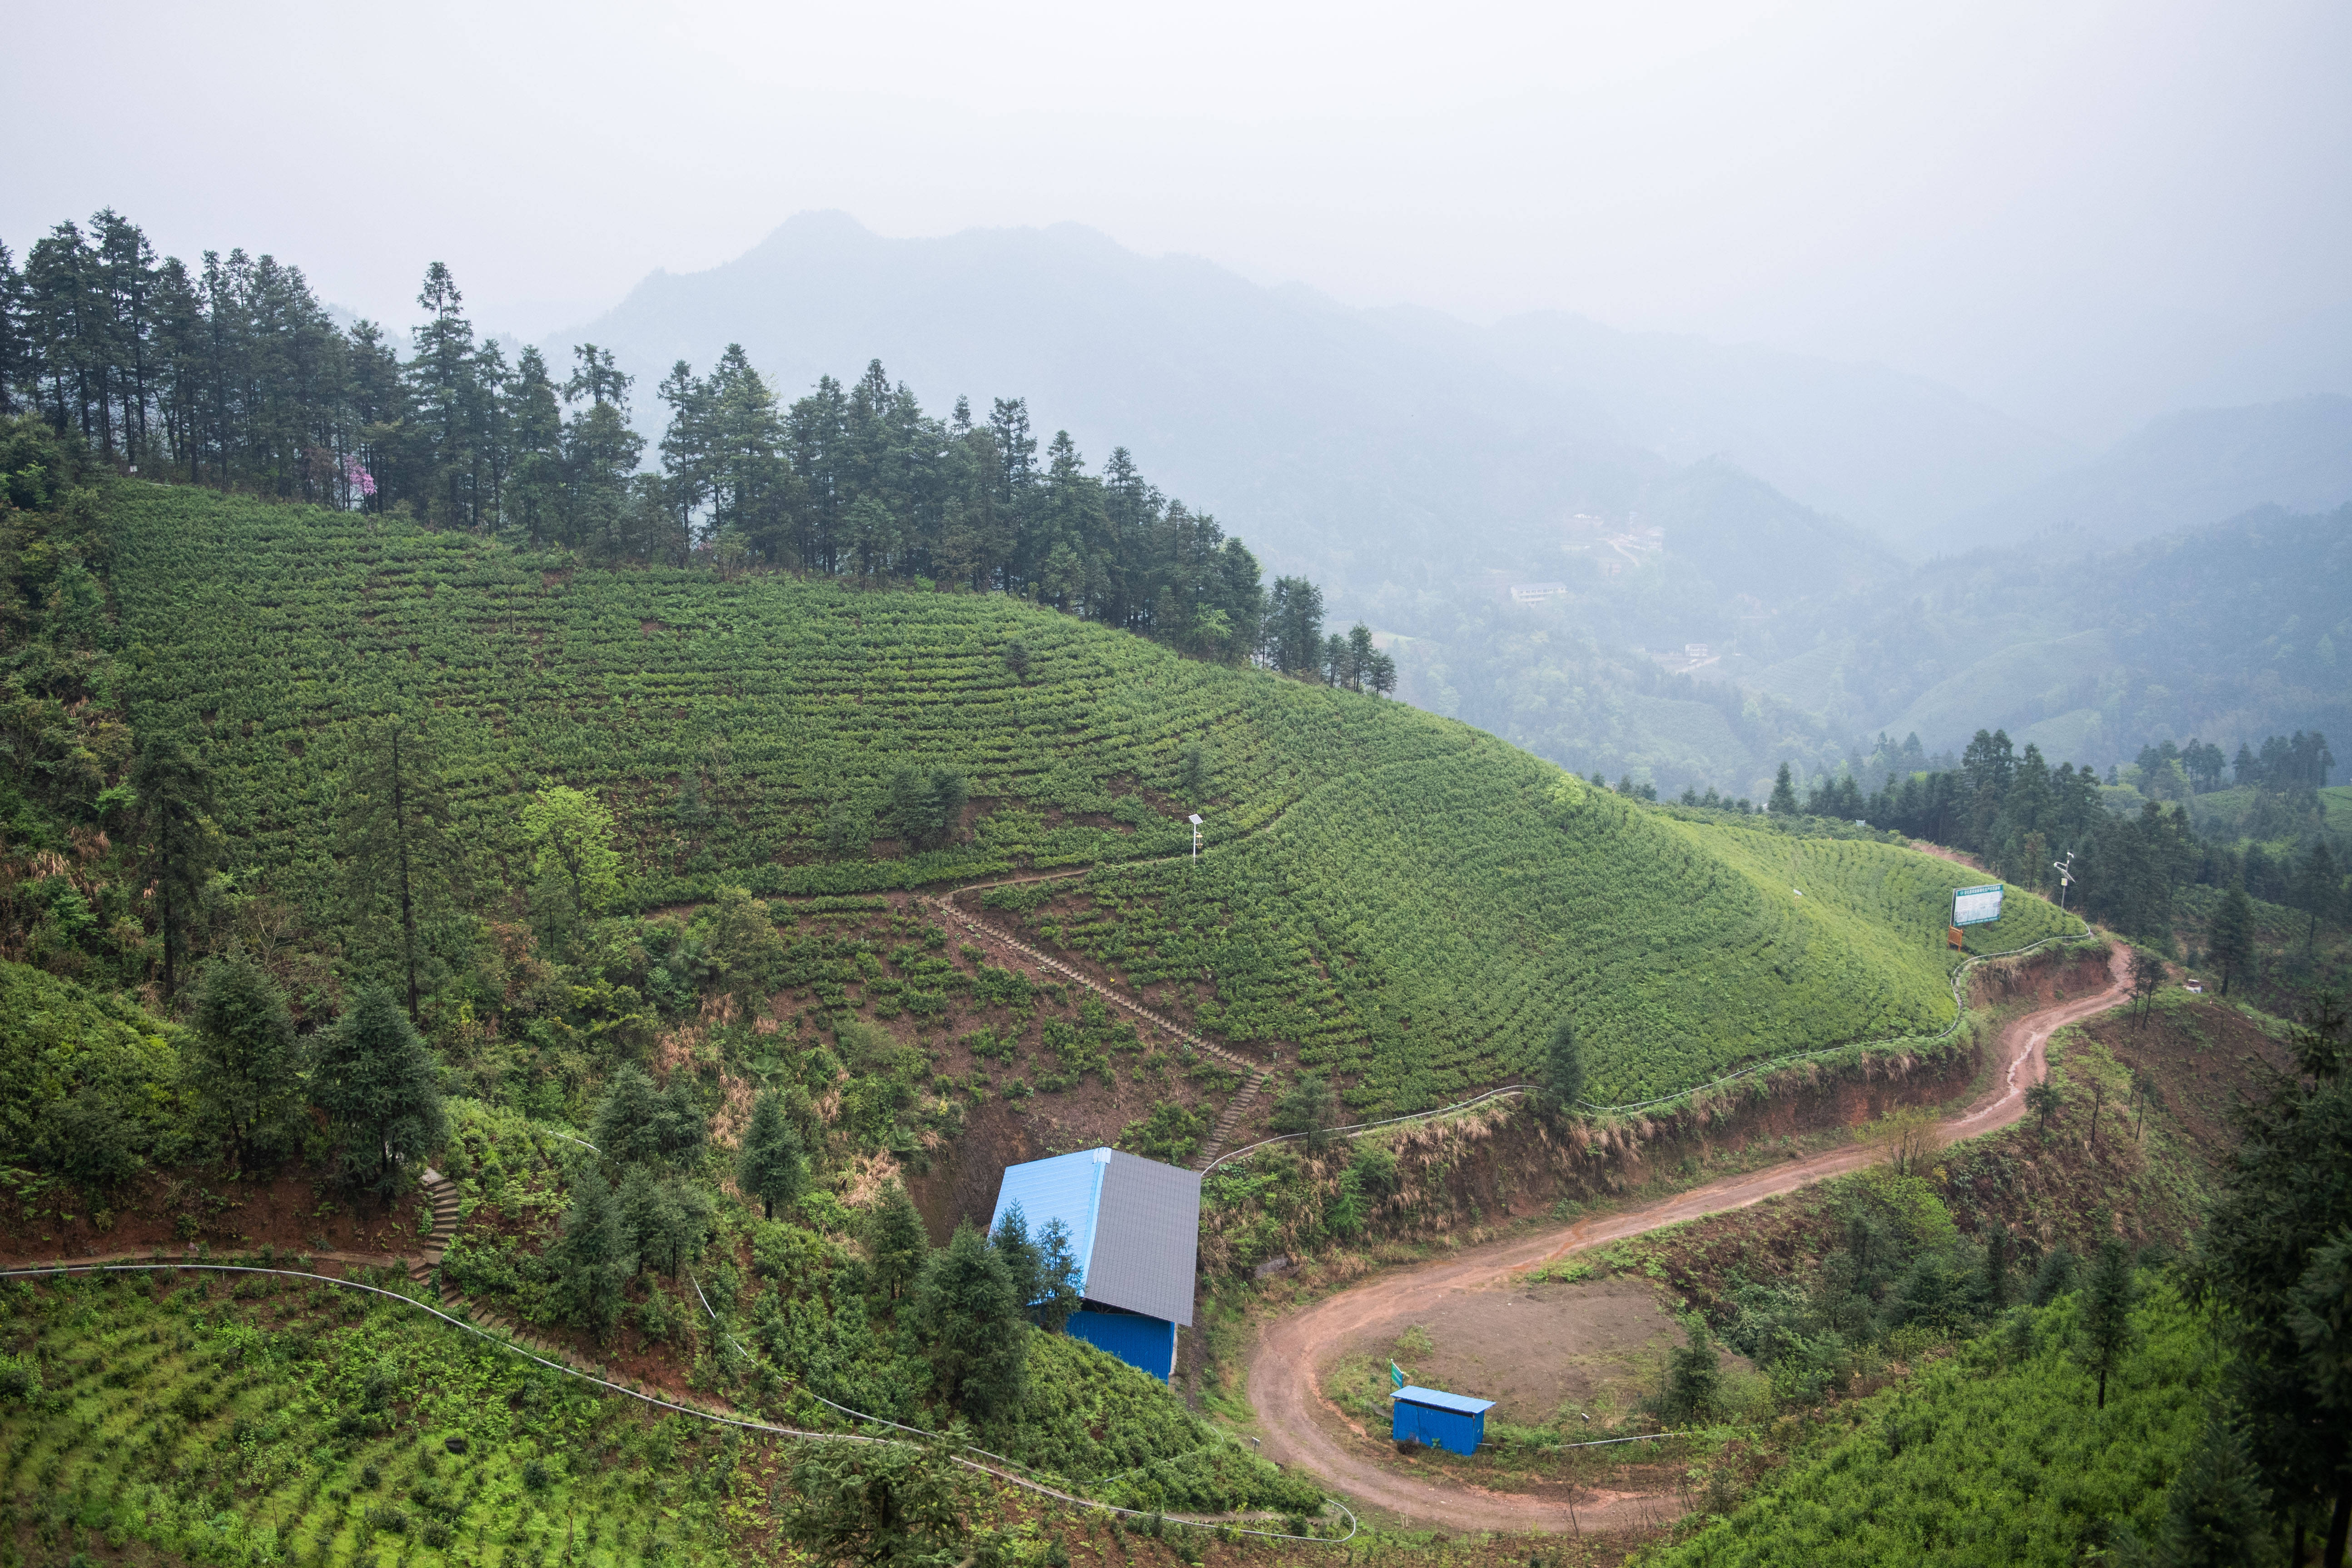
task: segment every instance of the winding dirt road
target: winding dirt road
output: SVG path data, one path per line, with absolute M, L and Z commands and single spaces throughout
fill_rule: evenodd
M 1248 1393 L 1265 1430 L 1266 1456 L 1309 1471 L 1349 1498 L 1399 1519 L 1452 1529 L 1514 1531 L 1633 1529 L 1663 1522 L 1681 1510 L 1673 1498 L 1651 1493 L 1580 1494 L 1573 1520 L 1564 1500 L 1431 1484 L 1348 1450 L 1331 1429 L 1342 1418 L 1318 1391 L 1319 1373 L 1349 1344 L 1401 1331 L 1451 1292 L 1486 1286 L 1570 1252 L 1639 1235 L 1682 1221 L 1745 1206 L 1870 1164 L 1875 1156 L 1867 1146 L 1851 1146 L 1715 1182 L 1626 1210 L 1580 1220 L 1574 1225 L 1471 1250 L 1438 1262 L 1382 1276 L 1264 1325 L 1247 1367 Z M 2000 1047 L 2007 1058 L 2001 1081 L 1943 1129 L 1948 1140 L 1977 1136 L 2009 1125 L 2023 1116 L 2025 1089 L 2044 1071 L 2044 1046 L 2053 1032 L 2120 1004 L 2130 994 L 2126 950 L 2119 944 L 2111 951 L 2107 989 L 2021 1016 L 2003 1028 Z

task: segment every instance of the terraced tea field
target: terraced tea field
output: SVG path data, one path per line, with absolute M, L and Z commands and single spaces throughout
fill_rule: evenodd
M 1080 950 L 1231 1040 L 1268 1042 L 1349 1074 L 1353 1104 L 1410 1110 L 1524 1074 L 1555 1020 L 1572 1014 L 1587 1037 L 1596 1100 L 1632 1100 L 1687 1087 L 1748 1058 L 1940 1027 L 1951 1016 L 1941 938 L 1948 892 L 1973 874 L 1891 846 L 1795 838 L 1633 806 L 1466 726 L 1376 699 L 1186 660 L 1153 644 L 1002 597 L 849 591 L 835 584 L 667 570 L 594 571 L 480 538 L 347 514 L 131 487 L 115 574 L 142 725 L 205 734 L 223 824 L 247 866 L 327 907 L 335 781 L 361 724 L 393 712 L 422 714 L 436 734 L 466 837 L 519 886 L 518 806 L 529 790 L 564 783 L 603 796 L 623 825 L 635 906 L 695 901 L 730 883 L 772 896 L 950 885 L 1040 867 L 1094 868 L 1083 882 L 992 894 L 1044 940 Z M 908 765 L 963 771 L 975 803 L 959 841 L 909 854 L 878 824 L 892 772 Z M 2014 891 L 1996 943 L 2011 946 L 2058 930 L 2056 911 Z M 1198 746 L 1209 766 L 1205 800 L 1181 799 L 1184 752 Z M 1209 853 L 1191 863 L 1183 812 L 1206 814 Z
M 635 1401 L 598 1393 L 438 1326 L 420 1330 L 409 1310 L 339 1289 L 260 1276 L 101 1276 L 39 1285 L 0 1283 L 7 1349 L 39 1374 L 29 1397 L 0 1404 L 0 1512 L 37 1562 L 142 1542 L 180 1561 L 521 1564 L 725 1563 L 738 1444 L 684 1416 L 653 1418 Z

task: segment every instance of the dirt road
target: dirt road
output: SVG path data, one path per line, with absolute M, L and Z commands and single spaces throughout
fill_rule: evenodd
M 1264 1325 L 1248 1365 L 1248 1393 L 1265 1427 L 1266 1456 L 1309 1471 L 1350 1499 L 1399 1519 L 1452 1529 L 1507 1531 L 1628 1530 L 1661 1523 L 1680 1510 L 1671 1497 L 1638 1492 L 1579 1495 L 1573 1521 L 1564 1501 L 1430 1484 L 1342 1446 L 1339 1413 L 1319 1393 L 1320 1373 L 1351 1342 L 1402 1329 L 1450 1292 L 1482 1287 L 1564 1254 L 1753 1203 L 1869 1165 L 1874 1155 L 1867 1147 L 1847 1147 L 1709 1184 L 1624 1211 L 1588 1218 L 1570 1226 L 1471 1250 L 1437 1263 L 1382 1276 Z M 2121 1004 L 2130 993 L 2126 949 L 2118 944 L 2110 954 L 2110 986 L 2097 994 L 2054 1005 L 2013 1019 L 2000 1035 L 2003 1077 L 1966 1111 L 1944 1125 L 1953 1140 L 1996 1131 L 2022 1117 L 2024 1090 L 2042 1075 L 2045 1042 L 2057 1029 Z

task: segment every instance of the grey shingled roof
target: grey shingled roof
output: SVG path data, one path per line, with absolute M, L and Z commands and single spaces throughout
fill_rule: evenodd
M 1109 1150 L 1109 1162 L 1104 1174 L 1084 1293 L 1090 1300 L 1188 1326 L 1192 1325 L 1202 1179 L 1199 1173 Z

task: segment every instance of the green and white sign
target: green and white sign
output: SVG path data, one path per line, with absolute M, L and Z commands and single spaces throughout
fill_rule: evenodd
M 1992 922 L 2000 919 L 2003 884 L 1960 889 L 1954 891 L 1951 925 L 1963 927 L 1974 924 Z

